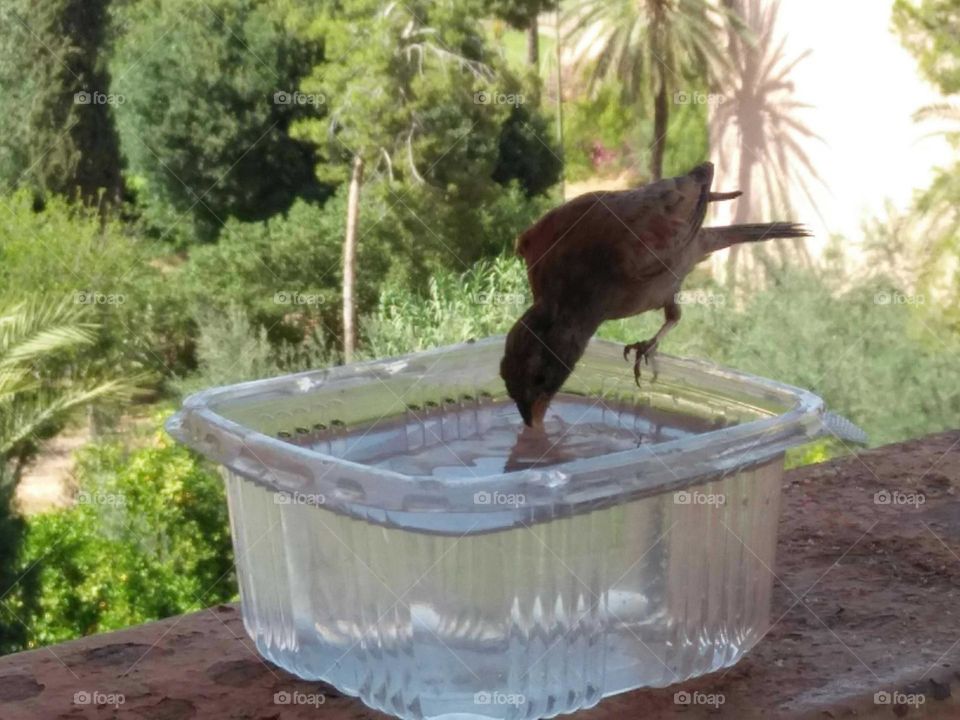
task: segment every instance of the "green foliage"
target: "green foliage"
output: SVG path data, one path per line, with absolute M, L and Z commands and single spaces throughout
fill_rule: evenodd
M 8 593 L 17 583 L 19 579 L 18 567 L 25 522 L 15 508 L 13 502 L 16 485 L 6 463 L 0 462 L 0 607 L 4 601 Z M 26 641 L 26 627 L 6 611 L 0 613 L 0 655 L 15 651 L 23 647 Z
M 83 635 L 108 631 L 233 600 L 236 593 L 226 505 L 221 479 L 193 453 L 174 443 L 159 429 L 146 445 L 132 450 L 117 444 L 92 445 L 81 451 L 77 472 L 79 486 L 78 505 L 29 518 L 19 572 L 23 577 L 6 600 L 12 612 L 27 626 L 26 647 L 50 644 Z
M 486 11 L 517 29 L 526 29 L 539 14 L 550 11 L 555 10 L 559 4 L 559 0 L 485 0 Z
M 516 180 L 528 196 L 544 194 L 557 182 L 563 165 L 557 150 L 552 141 L 553 133 L 545 116 L 522 105 L 518 105 L 512 111 L 502 128 L 499 140 L 499 155 L 497 164 L 492 175 L 493 180 L 503 185 Z
M 118 144 L 111 111 L 114 99 L 109 98 L 108 78 L 102 58 L 107 39 L 107 0 L 6 0 L 0 6 L 0 87 L 3 91 L 5 111 L 0 116 L 0 189 L 23 186 L 39 193 L 77 194 L 89 201 L 95 200 L 103 188 L 114 199 L 120 192 L 120 166 Z
M 230 306 L 225 313 L 209 313 L 200 321 L 197 348 L 198 370 L 177 386 L 182 395 L 212 387 L 268 377 L 331 365 L 336 358 L 328 346 L 327 340 L 320 331 L 315 330 L 298 343 L 286 341 L 276 344 L 270 344 L 266 328 L 252 325 L 243 309 L 237 306 Z
M 960 256 L 960 163 L 954 162 L 938 170 L 930 187 L 918 193 L 910 220 L 909 248 L 902 241 L 896 246 L 907 262 L 914 264 L 916 258 L 922 259 L 917 274 L 918 286 L 927 296 L 939 298 L 945 308 L 944 314 L 955 329 L 960 329 L 960 295 L 957 290 L 960 277 L 957 261 Z M 949 97 L 960 92 L 960 41 L 955 30 L 960 22 L 960 3 L 956 0 L 895 0 L 893 11 L 893 24 L 906 48 L 916 57 L 922 74 Z M 940 131 L 955 149 L 960 145 L 960 111 L 951 97 L 948 101 L 922 108 L 917 114 L 917 121 L 936 120 L 946 124 Z
M 304 119 L 294 125 L 293 135 L 318 146 L 324 161 L 317 169 L 322 181 L 344 182 L 350 160 L 357 154 L 366 160 L 369 175 L 404 184 L 426 184 L 443 193 L 445 202 L 477 202 L 490 197 L 494 176 L 502 185 L 518 178 L 529 195 L 540 193 L 556 182 L 560 171 L 544 120 L 535 108 L 539 93 L 532 80 L 525 84 L 511 75 L 498 56 L 486 47 L 477 3 L 423 2 L 384 5 L 377 0 L 358 0 L 320 17 L 310 31 L 324 43 L 327 62 L 318 64 L 303 82 L 304 91 L 322 92 L 327 99 L 328 117 Z M 526 156 L 521 168 L 519 157 Z
M 653 122 L 649 117 L 648 102 L 641 98 L 625 103 L 619 83 L 613 80 L 598 86 L 594 94 L 575 99 L 565 106 L 564 153 L 567 179 L 573 181 L 583 180 L 599 174 L 610 175 L 628 171 L 640 177 L 646 177 L 650 150 L 653 139 Z M 673 106 L 664 160 L 664 176 L 683 175 L 709 156 L 709 143 L 707 105 L 690 103 Z
M 300 339 L 314 327 L 328 328 L 333 337 L 339 325 L 340 248 L 343 232 L 342 198 L 336 196 L 321 208 L 303 201 L 296 201 L 288 212 L 263 222 L 247 223 L 234 220 L 228 221 L 217 244 L 192 249 L 181 280 L 190 305 L 192 316 L 199 319 L 211 314 L 224 313 L 231 306 L 242 307 L 251 322 L 266 329 L 273 340 Z M 387 261 L 382 250 L 361 246 L 361 261 L 373 277 L 383 273 Z M 369 286 L 360 285 L 361 303 L 371 304 L 375 298 Z
M 162 236 L 210 239 L 229 216 L 250 220 L 263 219 L 288 207 L 294 198 L 323 196 L 313 177 L 314 155 L 310 148 L 288 136 L 287 128 L 295 118 L 322 112 L 322 99 L 293 97 L 303 72 L 321 57 L 321 47 L 287 32 L 279 12 L 262 0 L 217 0 L 205 4 L 187 0 L 141 0 L 119 6 L 116 21 L 125 28 L 111 60 L 112 90 L 126 99 L 116 108 L 123 152 L 148 223 Z
M 0 465 L 13 458 L 21 464 L 35 447 L 38 438 L 48 436 L 64 422 L 71 412 L 104 399 L 129 399 L 134 389 L 132 382 L 97 364 L 84 351 L 95 343 L 97 326 L 84 320 L 83 306 L 45 300 L 6 306 L 0 303 Z
M 341 324 L 340 296 L 342 239 L 344 231 L 345 187 L 321 207 L 297 201 L 287 214 L 259 223 L 228 222 L 217 245 L 194 247 L 179 281 L 189 301 L 191 317 L 201 318 L 208 314 L 224 314 L 232 304 L 241 308 L 255 328 L 265 328 L 272 343 L 299 343 L 317 329 L 331 348 L 336 344 Z M 485 257 L 497 255 L 512 247 L 516 236 L 545 210 L 550 201 L 542 198 L 529 199 L 514 185 L 496 194 L 489 203 L 474 206 L 444 205 L 437 191 L 427 186 L 394 187 L 385 182 L 366 186 L 360 227 L 358 293 L 359 310 L 366 312 L 375 308 L 383 284 L 423 290 L 432 274 L 450 268 L 460 270 Z
M 960 24 L 960 3 L 956 0 L 895 0 L 893 7 L 893 24 L 906 48 L 917 58 L 922 74 L 931 82 L 938 86 L 944 95 L 960 92 L 960 41 L 955 30 Z
M 683 307 L 683 319 L 663 344 L 664 353 L 705 358 L 721 364 L 802 387 L 822 395 L 830 407 L 864 428 L 877 445 L 914 437 L 955 426 L 960 410 L 960 390 L 955 381 L 955 358 L 960 351 L 960 339 L 922 305 L 894 302 L 896 289 L 876 281 L 862 282 L 846 290 L 842 283 L 799 272 L 787 272 L 739 309 L 723 289 L 707 285 Z M 528 301 L 514 296 L 526 297 L 526 281 L 520 260 L 502 259 L 490 266 L 481 265 L 461 277 L 449 275 L 435 277 L 425 298 L 398 288 L 385 291 L 377 311 L 365 324 L 369 350 L 376 355 L 390 355 L 507 331 Z M 599 336 L 626 343 L 650 337 L 663 319 L 652 313 L 634 319 L 605 323 Z M 835 444 L 816 451 L 810 457 L 823 457 L 841 447 Z M 491 303 L 484 292 L 505 302 Z
M 7 198 L 0 198 L 7 210 L 0 221 L 0 302 L 8 304 L 29 298 L 43 298 L 54 302 L 67 301 L 86 307 L 88 320 L 99 325 L 94 351 L 101 364 L 115 372 L 138 372 L 144 369 L 167 372 L 188 363 L 191 327 L 176 288 L 156 265 L 150 247 L 135 236 L 116 219 L 102 217 L 92 210 L 71 204 L 57 196 L 50 196 L 40 210 L 35 210 L 32 195 L 24 189 Z
M 482 261 L 463 274 L 441 273 L 431 278 L 426 295 L 419 295 L 402 286 L 392 286 L 384 289 L 377 308 L 364 323 L 367 353 L 373 357 L 386 357 L 505 332 L 531 302 L 526 276 L 517 260 L 501 257 L 491 261 Z

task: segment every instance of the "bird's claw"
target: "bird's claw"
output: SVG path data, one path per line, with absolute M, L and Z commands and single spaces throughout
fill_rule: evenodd
M 636 385 L 640 386 L 640 372 L 641 358 L 645 364 L 649 365 L 649 358 L 656 349 L 657 343 L 655 339 L 651 339 L 626 345 L 624 349 L 624 359 L 628 361 L 631 350 L 636 353 L 633 367 Z

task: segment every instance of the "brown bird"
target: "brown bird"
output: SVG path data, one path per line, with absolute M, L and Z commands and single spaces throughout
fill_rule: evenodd
M 703 163 L 686 175 L 663 180 L 630 190 L 587 193 L 551 210 L 518 238 L 517 252 L 524 258 L 534 301 L 509 332 L 499 372 L 527 427 L 541 426 L 547 407 L 585 351 L 588 341 L 603 321 L 627 317 L 655 309 L 663 309 L 666 321 L 652 338 L 625 346 L 624 357 L 635 351 L 634 374 L 639 385 L 641 359 L 647 360 L 663 338 L 680 319 L 680 309 L 675 298 L 686 275 L 709 254 L 738 243 L 809 236 L 804 226 L 785 222 L 701 228 L 709 202 L 739 198 L 741 192 L 711 193 L 714 170 L 712 163 Z

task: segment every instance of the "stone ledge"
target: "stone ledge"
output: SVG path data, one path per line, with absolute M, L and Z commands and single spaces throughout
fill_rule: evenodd
M 755 649 L 734 668 L 662 690 L 637 691 L 610 698 L 576 716 L 582 720 L 633 718 L 880 718 L 907 717 L 960 718 L 960 704 L 952 694 L 960 678 L 960 430 L 868 451 L 854 457 L 792 471 L 785 476 L 771 629 Z M 200 612 L 0 658 L 0 720 L 101 718 L 270 720 L 325 717 L 334 720 L 385 717 L 325 684 L 304 682 L 260 659 L 244 631 L 237 607 L 223 604 Z M 678 692 L 723 695 L 723 705 L 677 705 L 673 696 Z M 879 692 L 923 696 L 922 705 L 876 704 L 873 696 Z M 892 499 L 905 499 L 893 493 L 921 493 L 923 504 L 877 504 L 874 497 L 885 490 Z M 280 704 L 274 698 L 295 697 L 304 704 Z

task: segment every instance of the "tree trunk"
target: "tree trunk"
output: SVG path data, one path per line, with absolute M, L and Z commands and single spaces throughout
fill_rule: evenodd
M 535 68 L 539 66 L 539 35 L 538 16 L 534 14 L 527 29 L 527 59 L 528 63 Z
M 364 160 L 359 154 L 354 157 L 348 196 L 346 227 L 343 255 L 343 342 L 344 360 L 347 364 L 352 361 L 356 343 L 356 318 L 355 293 L 357 228 L 359 219 L 360 195 L 363 176 Z
M 664 157 L 669 114 L 666 80 L 661 76 L 659 90 L 655 100 L 654 137 L 652 148 L 650 171 L 653 181 L 662 179 Z

